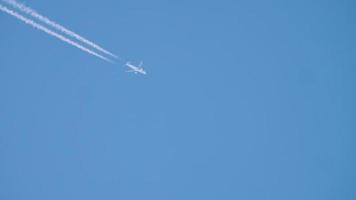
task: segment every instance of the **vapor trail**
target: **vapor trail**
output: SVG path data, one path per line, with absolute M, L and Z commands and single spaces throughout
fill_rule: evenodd
M 42 22 L 72 37 L 92 47 L 101 52 L 111 56 L 115 58 L 119 57 L 114 54 L 94 43 L 74 32 L 55 22 L 51 20 L 47 17 L 40 14 L 31 8 L 28 7 L 20 3 L 19 3 L 15 0 L 3 0 L 3 1 L 27 14 L 28 14 Z
M 88 53 L 99 58 L 108 62 L 112 63 L 112 61 L 104 56 L 101 55 L 91 50 L 86 48 L 79 44 L 69 39 L 64 36 L 52 31 L 45 27 L 39 24 L 38 24 L 30 19 L 29 19 L 14 11 L 0 4 L 0 10 L 12 16 L 29 25 L 52 36 L 57 38 L 73 46 L 78 48 L 83 51 Z

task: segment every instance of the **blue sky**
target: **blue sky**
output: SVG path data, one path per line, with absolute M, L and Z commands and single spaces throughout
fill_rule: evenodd
M 0 199 L 9 200 L 115 199 L 136 200 L 142 199 L 167 200 L 219 199 L 274 200 L 352 200 L 356 198 L 356 135 L 356 80 L 356 29 L 354 24 L 356 3 L 350 0 L 281 1 L 277 0 L 229 1 L 121 1 L 107 0 L 99 1 L 25 1 L 27 5 L 128 60 L 135 62 L 144 61 L 148 76 L 140 76 L 124 73 L 123 61 L 110 64 L 87 54 L 24 24 L 4 13 L 0 13 L 1 34 L 0 45 Z

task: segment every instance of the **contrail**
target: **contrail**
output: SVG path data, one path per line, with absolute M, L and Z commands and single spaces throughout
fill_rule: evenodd
M 105 49 L 94 43 L 74 32 L 55 22 L 51 20 L 47 17 L 40 14 L 31 8 L 28 7 L 20 3 L 19 3 L 15 0 L 3 0 L 3 1 L 27 14 L 28 14 L 42 22 L 56 29 L 57 30 L 62 32 L 96 49 L 96 50 L 111 56 L 115 58 L 119 58 L 119 57 Z
M 0 4 L 0 10 L 10 15 L 35 28 L 46 33 L 63 41 L 69 44 L 82 50 L 83 51 L 88 53 L 99 58 L 108 62 L 112 63 L 114 62 L 104 56 L 101 55 L 91 50 L 86 48 L 79 44 L 69 39 L 64 36 L 52 31 L 45 27 L 39 24 L 38 24 L 30 19 L 29 19 L 14 11 Z

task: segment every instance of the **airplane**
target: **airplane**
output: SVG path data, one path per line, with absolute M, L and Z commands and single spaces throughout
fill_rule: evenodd
M 142 62 L 137 66 L 134 65 L 129 62 L 128 62 L 124 65 L 130 68 L 131 69 L 125 72 L 132 72 L 136 74 L 140 73 L 141 74 L 145 75 L 147 74 L 145 70 L 144 70 L 142 66 L 143 64 L 143 62 Z

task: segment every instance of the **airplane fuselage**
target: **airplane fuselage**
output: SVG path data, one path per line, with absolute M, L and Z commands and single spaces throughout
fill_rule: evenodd
M 140 73 L 146 75 L 146 73 L 142 67 L 138 67 L 130 63 L 126 63 L 126 67 L 127 66 L 132 70 L 128 72 L 133 72 L 137 74 L 138 73 Z

